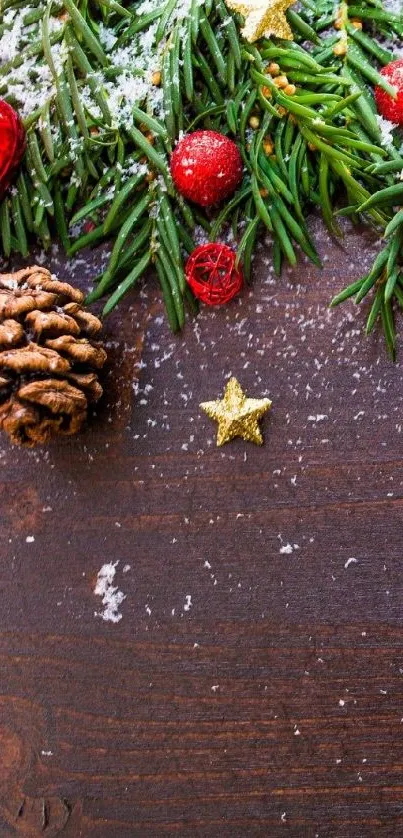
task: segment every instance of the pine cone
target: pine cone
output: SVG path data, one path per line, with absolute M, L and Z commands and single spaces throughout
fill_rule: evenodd
M 35 265 L 12 274 L 0 274 L 0 426 L 16 444 L 33 445 L 46 442 L 57 434 L 70 435 L 80 430 L 87 416 L 88 404 L 97 402 L 103 393 L 98 379 L 98 372 L 103 366 L 107 356 L 101 344 L 93 339 L 102 327 L 100 320 L 82 308 L 84 296 L 81 291 L 53 277 L 49 271 Z

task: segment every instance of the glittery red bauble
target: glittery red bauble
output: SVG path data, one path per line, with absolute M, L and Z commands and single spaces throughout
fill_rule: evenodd
M 199 245 L 192 253 L 186 265 L 186 278 L 196 297 L 211 306 L 224 304 L 233 298 L 241 289 L 243 282 L 242 272 L 236 266 L 236 254 L 228 245 L 213 243 Z
M 5 100 L 0 100 L 0 198 L 2 198 L 5 192 L 10 185 L 19 166 L 25 151 L 25 130 L 18 115 L 12 107 Z
M 234 142 L 225 136 L 216 132 L 207 130 L 199 130 L 184 137 L 177 145 L 172 155 L 171 162 L 171 172 L 177 190 L 188 199 L 202 206 L 209 206 L 222 201 L 232 194 L 242 179 L 243 164 L 240 153 Z
M 390 63 L 381 70 L 381 74 L 392 86 L 396 88 L 397 98 L 395 99 L 379 86 L 375 87 L 375 96 L 378 110 L 383 117 L 396 124 L 403 125 L 403 58 Z

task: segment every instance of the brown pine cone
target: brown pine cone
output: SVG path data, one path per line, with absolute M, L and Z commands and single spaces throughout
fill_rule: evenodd
M 84 296 L 81 291 L 53 277 L 49 271 L 35 265 L 12 274 L 0 274 L 0 428 L 8 434 L 13 443 L 31 446 L 48 441 L 51 437 L 59 434 L 70 435 L 80 430 L 87 416 L 88 404 L 97 402 L 103 393 L 98 379 L 98 372 L 103 366 L 107 356 L 101 344 L 95 340 L 102 326 L 99 319 L 82 308 Z

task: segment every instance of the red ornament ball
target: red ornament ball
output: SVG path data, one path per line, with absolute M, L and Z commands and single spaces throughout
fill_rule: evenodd
M 383 117 L 396 124 L 403 125 L 403 59 L 398 59 L 388 64 L 381 70 L 381 74 L 392 86 L 396 88 L 397 98 L 395 99 L 388 93 L 377 85 L 374 92 L 378 110 Z
M 12 182 L 23 157 L 26 145 L 25 130 L 21 121 L 15 110 L 5 101 L 0 99 L 0 197 L 1 199 Z
M 236 254 L 231 248 L 224 244 L 212 243 L 207 243 L 196 248 L 190 256 L 186 265 L 186 278 L 193 292 L 198 299 L 211 306 L 221 305 L 230 301 L 241 289 L 243 282 L 243 277 L 240 269 L 236 267 Z
M 231 195 L 242 180 L 243 165 L 241 155 L 237 146 L 231 139 L 217 132 L 208 130 L 199 130 L 185 136 L 177 145 L 172 155 L 171 162 L 171 173 L 177 190 L 185 197 L 193 202 L 205 207 L 221 202 Z

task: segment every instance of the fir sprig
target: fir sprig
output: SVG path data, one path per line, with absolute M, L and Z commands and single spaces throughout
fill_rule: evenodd
M 403 188 L 397 178 L 403 169 L 398 132 L 385 144 L 371 91 L 375 83 L 393 93 L 378 71 L 394 56 L 384 38 L 403 38 L 403 23 L 377 0 L 365 0 L 360 4 L 303 0 L 300 10 L 287 12 L 296 40 L 264 39 L 252 46 L 240 37 L 241 19 L 229 13 L 224 0 L 177 0 L 126 3 L 113 0 L 50 0 L 45 10 L 41 0 L 33 0 L 23 9 L 20 0 L 5 0 L 0 28 L 0 47 L 19 18 L 19 50 L 0 66 L 0 94 L 18 108 L 23 94 L 22 67 L 26 67 L 28 89 L 38 91 L 25 122 L 28 134 L 26 159 L 14 188 L 0 206 L 0 233 L 4 257 L 16 251 L 27 257 L 32 238 L 48 247 L 56 234 L 70 256 L 109 239 L 112 243 L 110 260 L 88 299 L 108 298 L 103 311 L 106 315 L 152 266 L 156 268 L 172 329 L 182 328 L 186 307 L 195 310 L 194 300 L 184 280 L 184 260 L 194 247 L 200 227 L 212 241 L 232 229 L 247 280 L 251 274 L 254 248 L 259 235 L 268 230 L 272 238 L 274 266 L 279 274 L 284 260 L 295 265 L 299 249 L 317 264 L 321 264 L 305 220 L 312 207 L 319 208 L 332 236 L 342 235 L 338 221 L 340 212 L 383 229 L 386 243 L 369 273 L 339 294 L 333 305 L 353 295 L 359 303 L 371 292 L 374 296 L 366 328 L 369 333 L 380 318 L 390 352 L 395 353 L 394 311 L 403 305 L 403 275 L 401 269 L 403 215 L 392 210 L 402 202 Z M 245 166 L 244 180 L 234 198 L 212 215 L 193 207 L 174 192 L 169 169 L 169 156 L 181 132 L 206 127 L 232 136 L 239 145 Z M 147 44 L 148 66 L 133 59 L 132 44 Z

